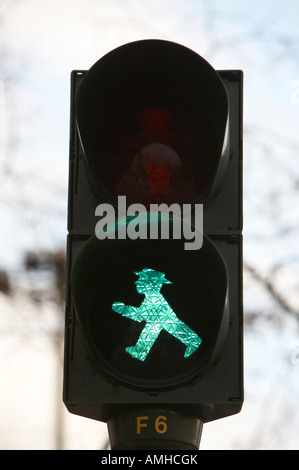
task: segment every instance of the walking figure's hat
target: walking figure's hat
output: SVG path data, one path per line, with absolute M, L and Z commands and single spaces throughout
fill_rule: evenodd
M 138 272 L 134 272 L 134 274 L 138 275 L 141 279 L 144 278 L 152 282 L 156 282 L 158 281 L 162 283 L 168 284 L 172 284 L 172 282 L 166 279 L 164 273 L 148 268 L 144 268 L 143 270 Z

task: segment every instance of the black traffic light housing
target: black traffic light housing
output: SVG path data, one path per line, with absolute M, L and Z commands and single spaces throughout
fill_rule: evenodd
M 104 56 L 88 71 L 74 71 L 71 76 L 71 115 L 67 267 L 68 271 L 66 304 L 64 402 L 70 412 L 105 422 L 116 419 L 121 415 L 147 408 L 177 412 L 206 422 L 239 412 L 243 402 L 243 318 L 242 291 L 242 111 L 243 83 L 242 72 L 237 70 L 216 71 L 196 53 L 180 45 L 166 41 L 146 40 L 124 45 Z M 203 204 L 203 247 L 198 250 L 184 250 L 184 240 L 110 239 L 99 240 L 95 235 L 96 218 L 95 211 L 99 204 L 111 204 L 119 218 L 125 217 L 125 213 L 117 213 L 118 195 L 125 195 L 127 204 L 140 203 L 148 210 L 151 203 L 184 204 Z M 139 306 L 142 299 L 136 290 L 136 272 L 146 267 L 163 272 L 174 285 L 164 285 L 161 291 L 173 309 L 184 316 L 184 321 L 203 335 L 202 347 L 183 362 L 184 346 L 169 334 L 161 331 L 160 340 L 152 349 L 149 363 L 132 359 L 125 351 L 125 346 L 136 342 L 144 324 L 133 322 L 112 311 L 112 305 L 115 300 Z M 203 319 L 200 311 L 213 312 Z M 161 181 L 168 190 L 163 192 Z M 175 221 L 170 217 L 170 225 Z

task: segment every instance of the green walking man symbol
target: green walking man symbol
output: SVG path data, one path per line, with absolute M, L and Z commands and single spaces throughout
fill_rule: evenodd
M 138 322 L 146 321 L 146 323 L 141 333 L 137 342 L 134 346 L 127 347 L 126 350 L 132 357 L 144 361 L 159 335 L 163 329 L 187 346 L 184 356 L 186 358 L 196 351 L 202 341 L 195 332 L 178 318 L 163 296 L 160 292 L 163 284 L 173 284 L 165 278 L 165 274 L 161 272 L 151 269 L 145 268 L 139 272 L 134 273 L 139 276 L 135 283 L 138 293 L 146 295 L 140 307 L 127 306 L 122 303 L 118 302 L 113 303 L 112 309 L 123 316 Z

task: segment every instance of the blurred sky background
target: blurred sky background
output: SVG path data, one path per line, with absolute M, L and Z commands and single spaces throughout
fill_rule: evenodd
M 61 386 L 64 315 L 63 308 L 63 261 L 66 238 L 70 90 L 70 72 L 76 69 L 88 69 L 101 57 L 112 49 L 130 41 L 149 38 L 170 40 L 189 47 L 204 57 L 216 69 L 242 69 L 244 73 L 244 298 L 245 320 L 245 403 L 239 415 L 204 425 L 200 449 L 299 449 L 299 253 L 298 249 L 299 221 L 299 2 L 295 0 L 84 0 L 0 0 L 0 362 L 0 449 L 103 449 L 107 444 L 106 424 L 70 415 L 63 407 Z

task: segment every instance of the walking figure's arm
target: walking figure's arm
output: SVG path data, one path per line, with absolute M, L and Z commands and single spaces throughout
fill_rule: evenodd
M 135 321 L 140 322 L 144 321 L 144 318 L 141 317 L 138 307 L 128 306 L 120 302 L 116 302 L 112 304 L 112 309 L 123 316 L 131 319 Z

